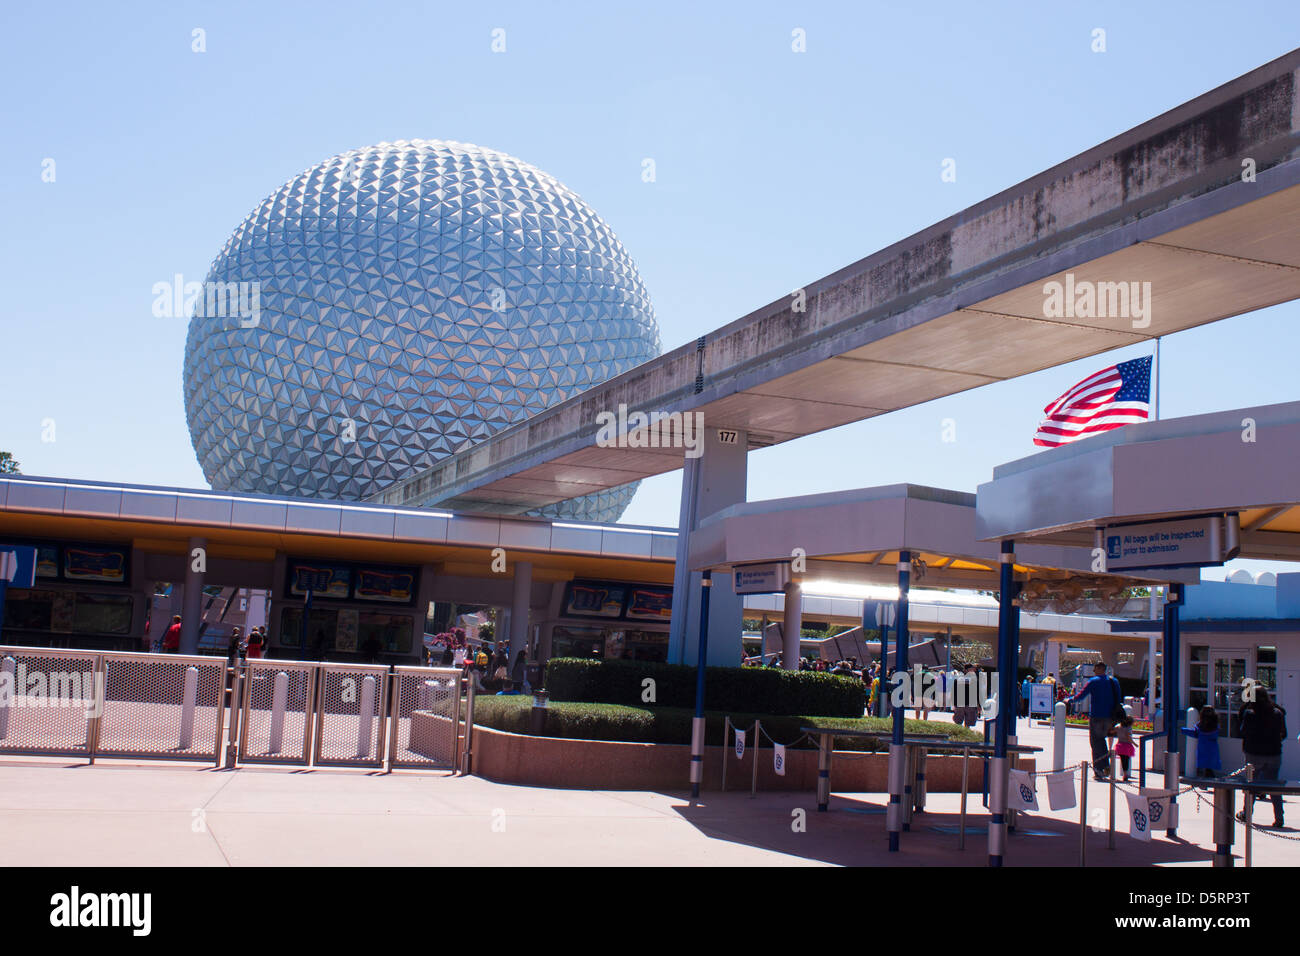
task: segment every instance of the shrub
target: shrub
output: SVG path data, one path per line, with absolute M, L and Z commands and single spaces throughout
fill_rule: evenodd
M 789 671 L 772 668 L 740 668 L 706 667 L 705 702 L 710 711 L 783 715 L 814 714 L 836 717 L 861 717 L 865 706 L 865 686 L 857 679 L 813 671 Z M 558 658 L 549 661 L 544 684 L 552 700 L 617 704 L 628 706 L 642 706 L 645 678 L 654 679 L 654 705 L 661 707 L 694 708 L 697 670 L 693 667 L 649 662 Z
M 576 739 L 683 744 L 690 744 L 693 710 L 687 708 L 634 706 L 581 702 L 553 702 L 548 705 L 546 736 Z M 707 712 L 706 717 L 706 744 L 716 746 L 723 745 L 724 718 L 730 716 L 734 724 L 744 729 L 751 727 L 756 717 L 761 720 L 765 734 L 780 743 L 791 745 L 803 736 L 802 727 L 813 726 L 837 729 L 887 732 L 893 727 L 890 718 L 831 718 L 794 715 L 750 714 Z M 475 703 L 475 724 L 513 733 L 528 734 L 532 697 L 517 696 L 477 696 Z M 956 740 L 982 741 L 981 735 L 949 722 L 906 720 L 905 729 L 908 734 L 944 734 Z M 836 738 L 836 750 L 879 750 L 872 742 L 853 738 Z M 814 747 L 815 741 L 806 739 L 799 746 Z

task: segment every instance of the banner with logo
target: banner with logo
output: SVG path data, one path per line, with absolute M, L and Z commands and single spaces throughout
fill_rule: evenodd
M 1008 799 L 1008 808 L 1025 811 L 1038 811 L 1039 807 L 1036 793 L 1034 775 L 1027 771 L 1011 770 L 1009 774 Z
M 1146 795 L 1125 793 L 1128 803 L 1130 823 L 1129 835 L 1144 842 L 1149 842 L 1151 838 L 1150 803 Z
M 1149 827 L 1152 831 L 1168 829 L 1170 813 L 1170 801 L 1173 791 L 1156 788 L 1145 788 L 1140 790 L 1141 795 L 1148 801 L 1148 811 Z
M 741 730 L 735 730 L 735 754 L 737 759 L 743 759 L 745 751 L 746 737 L 746 732 Z
M 785 745 L 779 744 L 774 744 L 774 769 L 776 774 L 784 776 L 786 772 L 786 749 Z

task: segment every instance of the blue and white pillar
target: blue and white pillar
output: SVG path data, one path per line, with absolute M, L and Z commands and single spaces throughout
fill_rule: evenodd
M 1162 711 L 1166 738 L 1165 789 L 1175 792 L 1179 789 L 1181 740 L 1180 679 L 1180 664 L 1181 660 L 1179 607 L 1183 599 L 1183 588 L 1181 584 L 1172 583 L 1167 587 L 1163 618 L 1163 654 L 1162 658 L 1164 686 Z M 1171 839 L 1176 837 L 1178 818 L 1176 795 L 1170 801 L 1167 835 Z
M 705 729 L 706 723 L 704 713 L 705 683 L 708 649 L 710 598 L 712 589 L 711 570 L 702 572 L 702 584 L 700 606 L 699 642 L 697 651 L 696 706 L 692 726 L 690 778 L 692 799 L 697 800 L 700 796 L 703 774 L 703 761 L 705 749 Z
M 887 813 L 887 827 L 890 853 L 899 851 L 901 833 L 905 826 L 903 800 L 911 801 L 911 788 L 906 771 L 906 748 L 903 742 L 906 697 L 902 697 L 899 702 L 904 706 L 893 707 L 892 738 L 889 751 L 889 803 Z M 896 606 L 894 670 L 905 682 L 908 665 L 908 607 L 910 580 L 911 556 L 909 551 L 900 550 L 897 567 L 899 593 Z M 880 694 L 891 693 L 893 688 L 889 675 L 882 670 Z M 882 631 L 882 659 L 885 646 Z
M 1001 544 L 1000 567 L 997 713 L 995 720 L 994 755 L 990 763 L 989 802 L 991 817 L 989 828 L 989 867 L 1001 867 L 1004 859 L 1007 835 L 1009 764 L 1007 747 L 1015 729 L 1017 693 L 1016 674 L 1018 655 L 1018 608 L 1014 603 L 1018 589 L 1014 577 L 1014 540 L 1004 540 Z

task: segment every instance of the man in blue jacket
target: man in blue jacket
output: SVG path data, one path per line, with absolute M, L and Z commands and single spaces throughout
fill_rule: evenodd
M 1114 713 L 1121 704 L 1122 697 L 1118 681 L 1113 677 L 1107 675 L 1105 662 L 1099 661 L 1094 664 L 1094 675 L 1079 694 L 1070 699 L 1070 703 L 1077 703 L 1086 697 L 1090 698 L 1089 732 L 1095 777 L 1098 781 L 1108 779 L 1110 772 L 1109 744 L 1107 737 L 1115 725 Z

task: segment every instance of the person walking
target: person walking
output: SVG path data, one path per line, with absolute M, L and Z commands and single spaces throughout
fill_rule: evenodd
M 180 615 L 174 615 L 171 624 L 167 629 L 162 638 L 161 647 L 163 653 L 174 654 L 179 653 L 182 630 L 182 619 Z
M 265 638 L 260 627 L 254 629 L 249 637 L 246 654 L 248 659 L 259 659 L 264 657 L 265 649 Z
M 1099 781 L 1105 781 L 1110 775 L 1110 751 L 1108 739 L 1111 731 L 1124 713 L 1122 709 L 1120 688 L 1117 680 L 1107 674 L 1105 662 L 1097 661 L 1094 665 L 1094 675 L 1079 693 L 1068 700 L 1069 704 L 1075 704 L 1085 699 L 1089 699 L 1089 735 L 1093 760 L 1094 778 Z
M 1282 755 L 1282 745 L 1287 736 L 1286 711 L 1272 702 L 1265 688 L 1254 686 L 1254 699 L 1244 704 L 1239 713 L 1239 718 L 1243 741 L 1243 755 L 1246 762 L 1254 766 L 1254 780 L 1279 780 Z M 1284 827 L 1283 797 L 1278 792 L 1269 795 L 1274 811 L 1274 827 Z M 1239 821 L 1251 823 L 1244 810 L 1237 814 Z M 1246 804 L 1253 811 L 1253 801 Z
M 1118 722 L 1113 731 L 1116 742 L 1114 748 L 1114 753 L 1118 756 L 1122 773 L 1122 782 L 1128 783 L 1130 775 L 1131 758 L 1137 753 L 1132 732 L 1134 722 L 1132 716 L 1126 715 Z

